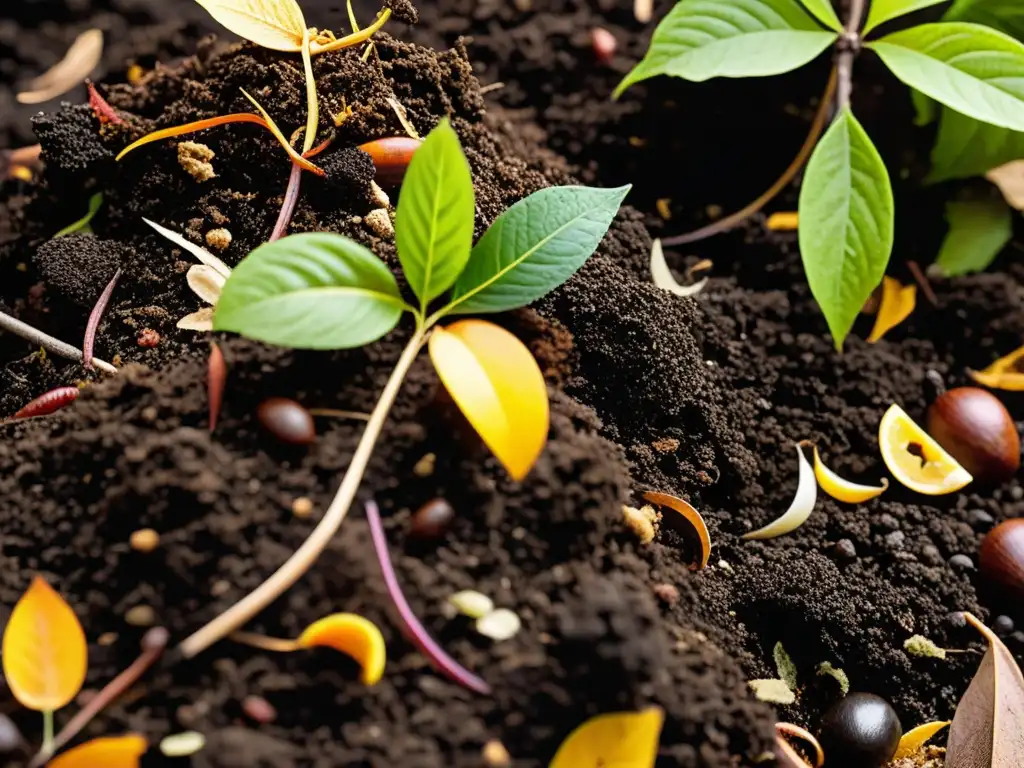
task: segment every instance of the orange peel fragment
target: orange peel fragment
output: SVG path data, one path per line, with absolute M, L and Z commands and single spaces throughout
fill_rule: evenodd
M 661 708 L 653 706 L 639 712 L 618 712 L 599 715 L 589 719 L 572 731 L 562 743 L 551 762 L 548 768 L 583 768 L 587 766 L 603 766 L 623 768 L 653 768 L 657 756 L 659 739 L 664 720 L 664 713 Z
M 799 221 L 799 216 L 797 211 L 788 211 L 786 212 L 777 212 L 770 215 L 766 222 L 766 228 L 771 231 L 794 231 L 798 229 Z
M 138 768 L 142 756 L 148 749 L 147 740 L 140 734 L 128 734 L 117 737 L 104 737 L 93 739 L 62 754 L 47 763 L 48 768 L 96 768 L 101 765 L 105 768 Z
M 890 330 L 904 321 L 913 311 L 916 305 L 917 286 L 912 284 L 904 287 L 899 281 L 887 276 L 883 278 L 880 303 L 873 328 L 867 339 L 867 343 L 874 343 L 880 340 Z
M 815 445 L 813 449 L 814 463 L 814 471 L 818 484 L 829 496 L 843 502 L 853 504 L 862 503 L 878 496 L 888 488 L 889 484 L 888 479 L 882 478 L 880 487 L 859 484 L 843 479 L 831 470 L 821 461 L 818 450 Z
M 383 636 L 375 624 L 362 616 L 350 613 L 337 613 L 316 621 L 305 629 L 296 642 L 300 648 L 321 647 L 330 647 L 353 658 L 362 666 L 361 681 L 368 686 L 376 684 L 382 677 L 386 661 L 386 648 Z
M 897 405 L 893 403 L 880 421 L 878 440 L 880 451 L 888 469 L 899 482 L 917 492 L 928 495 L 944 495 L 961 489 L 973 480 L 972 476 L 930 436 Z
M 975 371 L 968 369 L 967 373 L 975 382 L 989 388 L 1010 391 L 1024 391 L 1024 372 L 1018 366 L 1024 356 L 1024 345 L 997 360 L 981 371 Z
M 651 503 L 669 508 L 675 511 L 692 526 L 696 532 L 700 542 L 701 552 L 699 564 L 690 567 L 695 570 L 706 568 L 711 552 L 711 542 L 709 532 L 706 523 L 700 514 L 694 507 L 684 500 L 672 495 L 650 491 L 644 493 L 643 498 Z

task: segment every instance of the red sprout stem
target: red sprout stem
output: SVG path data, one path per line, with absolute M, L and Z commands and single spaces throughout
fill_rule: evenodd
M 222 403 L 227 371 L 225 361 L 222 353 L 216 342 L 212 342 L 208 365 L 209 430 L 212 434 L 215 429 Z
M 283 204 L 276 224 L 268 242 L 278 241 L 286 233 L 292 219 L 297 203 L 300 191 L 302 168 L 293 163 Z
M 401 620 L 406 635 L 433 664 L 440 671 L 450 679 L 473 691 L 483 694 L 490 694 L 490 688 L 486 682 L 462 666 L 445 652 L 430 636 L 412 611 L 401 590 L 388 550 L 386 537 L 378 506 L 372 499 L 365 503 L 365 509 L 375 549 L 389 595 L 394 603 Z
M 57 388 L 47 392 L 32 400 L 13 415 L 13 419 L 25 419 L 50 414 L 61 409 L 74 401 L 78 398 L 80 391 L 77 387 L 71 386 Z
M 89 317 L 83 344 L 83 366 L 87 369 L 93 369 L 92 360 L 96 334 L 104 312 L 108 304 L 122 271 L 119 267 L 100 296 Z
M 103 124 L 110 123 L 120 125 L 126 123 L 115 111 L 111 106 L 100 94 L 91 80 L 86 80 L 89 97 L 89 104 L 98 120 Z

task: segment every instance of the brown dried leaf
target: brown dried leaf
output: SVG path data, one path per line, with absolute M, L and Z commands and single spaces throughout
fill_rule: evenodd
M 38 104 L 57 98 L 73 88 L 87 78 L 101 61 L 104 43 L 102 30 L 90 29 L 78 36 L 62 60 L 45 73 L 31 82 L 28 90 L 17 94 L 18 102 L 24 104 Z
M 993 632 L 970 613 L 964 613 L 965 618 L 989 641 L 989 647 L 971 684 L 959 703 L 951 725 L 947 745 L 946 768 L 1013 768 L 1020 765 L 1020 758 L 1024 753 L 1024 678 L 1011 653 Z

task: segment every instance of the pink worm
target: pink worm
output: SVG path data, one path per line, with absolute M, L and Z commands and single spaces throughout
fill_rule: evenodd
M 91 369 L 96 333 L 106 307 L 109 301 L 122 271 L 119 267 L 113 277 L 100 296 L 90 315 L 87 325 L 83 346 L 83 366 L 87 369 Z

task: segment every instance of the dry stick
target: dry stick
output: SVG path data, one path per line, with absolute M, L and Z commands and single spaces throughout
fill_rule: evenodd
M 142 641 L 142 653 L 132 664 L 113 679 L 74 716 L 57 735 L 48 751 L 39 751 L 29 764 L 27 768 L 39 768 L 57 751 L 76 736 L 94 717 L 130 688 L 161 655 L 166 648 L 169 637 L 167 630 L 161 627 L 155 627 L 147 632 Z
M 783 190 L 785 189 L 806 163 L 823 132 L 828 120 L 832 101 L 837 85 L 837 67 L 833 69 L 807 137 L 799 152 L 790 165 L 773 185 L 757 199 L 739 211 L 699 229 L 689 233 L 662 239 L 662 245 L 673 246 L 695 242 L 732 229 L 759 211 Z
M 108 304 L 122 271 L 119 267 L 110 281 L 99 297 L 89 317 L 83 344 L 83 366 L 87 369 L 91 369 L 96 334 L 104 312 Z
M 427 336 L 425 328 L 420 323 L 395 366 L 373 411 L 338 490 L 323 518 L 296 552 L 271 576 L 251 593 L 182 642 L 178 648 L 185 658 L 192 658 L 216 642 L 240 628 L 301 578 L 330 542 L 344 520 L 356 495 L 369 460 L 403 381 Z
M 82 350 L 49 335 L 5 313 L 0 312 L 0 330 L 5 330 L 15 334 L 55 354 L 80 363 L 83 359 Z M 90 362 L 99 369 L 109 373 L 116 373 L 118 369 L 109 363 L 93 357 Z
M 934 306 L 938 306 L 938 299 L 926 275 L 920 268 L 916 261 L 907 261 L 906 263 L 908 268 L 927 300 Z

